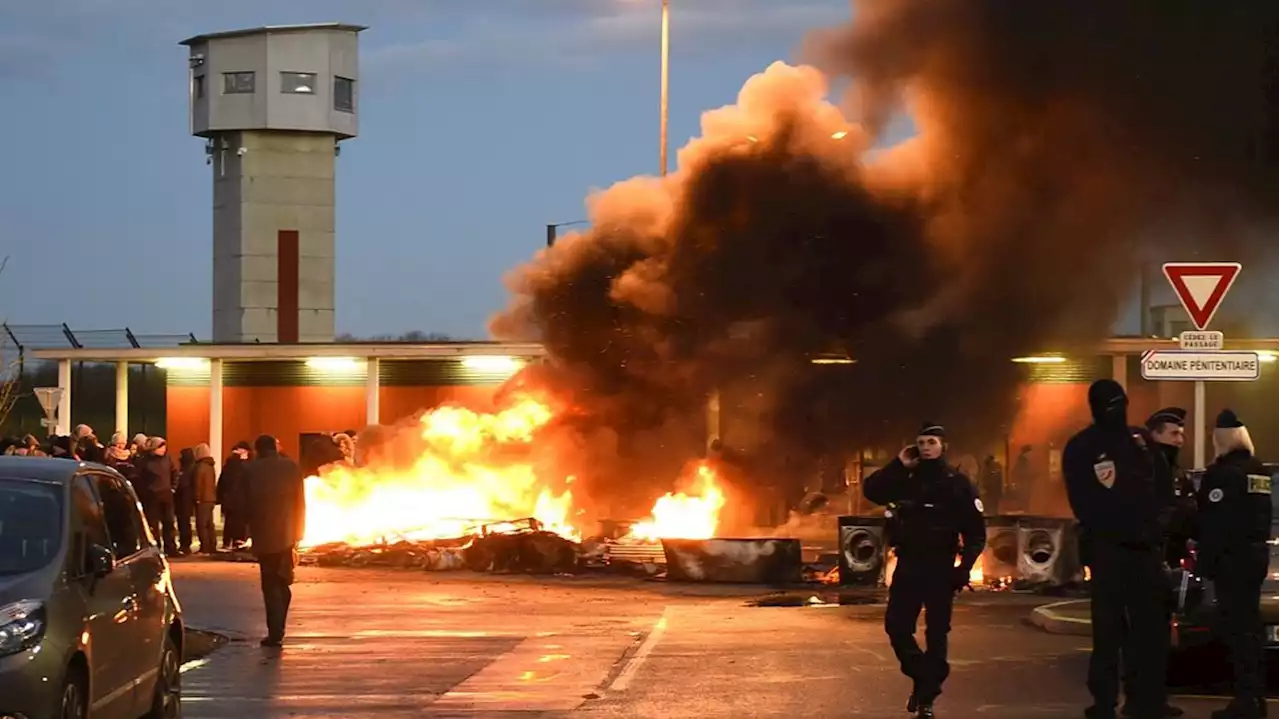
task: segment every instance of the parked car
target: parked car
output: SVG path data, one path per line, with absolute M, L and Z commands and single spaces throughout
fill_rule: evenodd
M 1203 679 L 1203 674 L 1222 669 L 1216 659 L 1226 660 L 1226 653 L 1216 633 L 1216 610 L 1213 583 L 1195 574 L 1195 554 L 1192 548 L 1189 558 L 1184 560 L 1181 568 L 1173 572 L 1173 590 L 1176 596 L 1171 632 L 1173 653 L 1171 657 L 1171 677 L 1184 680 L 1176 683 L 1190 683 Z M 1273 520 L 1270 537 L 1270 561 L 1268 577 L 1264 583 L 1261 605 L 1270 676 L 1275 677 L 1277 656 L 1280 652 L 1280 562 L 1277 513 L 1280 509 L 1280 464 L 1267 463 L 1272 479 Z M 1194 470 L 1189 476 L 1197 490 L 1204 470 Z
M 63 459 L 0 456 L 0 717 L 31 719 L 123 719 L 180 717 L 180 669 L 184 634 L 181 610 L 171 583 L 168 563 L 151 535 L 131 486 L 121 475 L 104 466 Z

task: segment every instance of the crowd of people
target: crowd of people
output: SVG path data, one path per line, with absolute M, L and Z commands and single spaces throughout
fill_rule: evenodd
M 258 561 L 268 632 L 261 645 L 276 648 L 283 642 L 299 547 L 305 532 L 306 504 L 304 478 L 325 464 L 355 461 L 354 432 L 330 435 L 330 441 L 312 448 L 308 472 L 280 451 L 279 441 L 269 435 L 259 436 L 251 445 L 243 440 L 234 445 L 219 474 L 209 445 L 205 442 L 179 451 L 176 463 L 164 438 L 139 434 L 130 439 L 119 431 L 103 446 L 90 426 L 80 424 L 70 436 L 55 436 L 41 441 L 32 436 L 0 439 L 0 452 L 6 455 L 61 458 L 98 463 L 115 469 L 132 484 L 152 533 L 167 556 L 184 556 L 195 552 L 206 554 L 248 548 Z M 214 519 L 215 507 L 222 509 L 223 531 L 219 546 Z

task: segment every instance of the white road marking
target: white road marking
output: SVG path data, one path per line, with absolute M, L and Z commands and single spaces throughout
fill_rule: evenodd
M 180 667 L 180 673 L 185 673 L 205 665 L 210 661 L 206 658 L 199 658 L 201 659 L 196 659 L 183 663 Z
M 664 607 L 662 614 L 658 619 L 645 639 L 609 687 L 611 691 L 625 691 L 629 686 L 636 673 L 652 651 L 664 633 L 667 625 L 667 617 L 668 607 Z

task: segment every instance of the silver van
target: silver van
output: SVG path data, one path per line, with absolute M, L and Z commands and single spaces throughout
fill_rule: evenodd
M 169 566 L 146 526 L 135 492 L 124 477 L 107 467 L 64 459 L 0 456 L 0 716 L 18 719 L 126 719 L 180 717 L 180 672 L 184 630 L 180 607 L 171 584 Z

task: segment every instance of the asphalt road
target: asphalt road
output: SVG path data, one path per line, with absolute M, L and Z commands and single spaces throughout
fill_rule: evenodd
M 616 579 L 502 577 L 471 574 L 300 567 L 286 646 L 278 651 L 256 646 L 264 627 L 254 565 L 214 562 L 185 562 L 175 565 L 176 584 L 190 626 L 227 634 L 230 644 L 184 668 L 184 710 L 188 719 L 222 718 L 251 719 L 331 717 L 517 717 L 548 716 L 691 718 L 798 717 L 902 717 L 909 684 L 899 673 L 881 626 L 882 606 L 752 607 L 745 601 L 762 593 L 759 588 L 679 585 Z M 1044 633 L 1023 621 L 1038 600 L 1023 595 L 965 594 L 952 622 L 952 673 L 938 707 L 940 717 L 1044 719 L 1079 718 L 1088 702 L 1083 680 L 1088 639 Z M 1222 699 L 1178 698 L 1189 719 L 1206 719 Z

